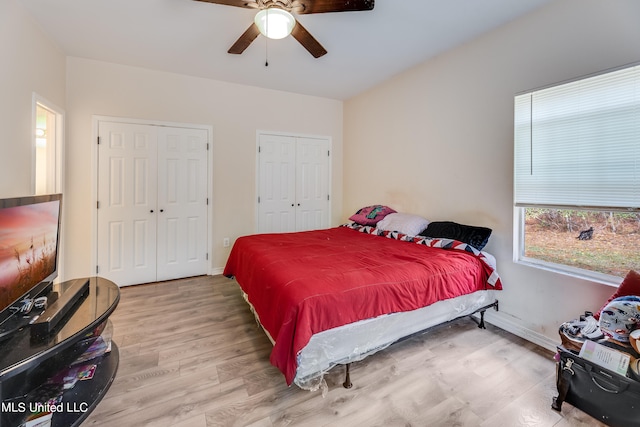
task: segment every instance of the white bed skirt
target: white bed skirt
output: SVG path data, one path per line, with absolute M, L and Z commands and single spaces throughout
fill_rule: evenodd
M 360 321 L 314 334 L 307 345 L 302 349 L 297 358 L 298 368 L 293 382 L 302 389 L 313 391 L 323 388 L 323 395 L 328 388 L 323 376 L 336 365 L 355 362 L 386 348 L 400 339 L 426 329 L 475 312 L 479 309 L 495 302 L 495 290 L 482 290 L 466 295 L 438 302 L 423 308 L 407 312 L 394 313 Z M 260 325 L 259 317 L 243 291 L 243 295 Z M 269 339 L 274 342 L 271 336 L 263 329 Z
M 298 368 L 294 382 L 301 388 L 309 390 L 326 389 L 324 374 L 337 364 L 345 364 L 358 361 L 387 347 L 400 339 L 436 325 L 473 313 L 479 309 L 496 301 L 494 290 L 483 290 L 451 299 L 437 302 L 429 306 L 408 312 L 395 313 L 361 321 L 335 328 L 313 335 L 308 343 L 298 355 Z

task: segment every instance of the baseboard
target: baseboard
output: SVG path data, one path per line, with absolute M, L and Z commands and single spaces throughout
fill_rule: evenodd
M 219 267 L 217 268 L 212 268 L 209 275 L 220 275 L 223 273 L 224 269 L 223 267 Z
M 559 337 L 557 342 L 544 335 L 524 327 L 514 322 L 499 312 L 495 312 L 488 310 L 485 314 L 485 321 L 497 327 L 542 347 L 553 352 L 557 352 L 557 347 L 560 343 Z

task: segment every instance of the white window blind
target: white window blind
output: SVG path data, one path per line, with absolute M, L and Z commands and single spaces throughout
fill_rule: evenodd
M 561 206 L 570 207 L 636 209 L 640 208 L 640 65 L 515 96 L 514 136 L 515 142 L 515 203 L 519 206 Z

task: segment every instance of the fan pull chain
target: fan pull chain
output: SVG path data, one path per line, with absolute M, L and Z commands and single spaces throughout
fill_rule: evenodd
M 265 67 L 268 67 L 268 43 L 269 37 L 265 37 Z M 269 21 L 268 17 L 269 13 L 269 9 L 267 7 L 266 14 L 266 21 L 265 25 L 266 33 L 269 34 Z

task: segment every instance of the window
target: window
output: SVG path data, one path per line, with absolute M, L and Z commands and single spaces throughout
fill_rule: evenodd
M 64 119 L 62 110 L 34 93 L 32 102 L 33 108 L 33 147 L 32 180 L 33 191 L 36 195 L 62 192 L 62 171 L 63 145 L 62 140 Z
M 516 221 L 516 260 L 581 275 L 613 281 L 614 276 L 623 276 L 631 269 L 640 269 L 638 250 L 640 246 L 640 64 L 515 96 L 514 134 L 515 162 L 514 172 Z
M 36 109 L 35 148 L 35 167 L 34 171 L 35 191 L 36 195 L 56 193 L 56 156 L 57 152 L 56 147 L 56 113 L 37 102 Z

